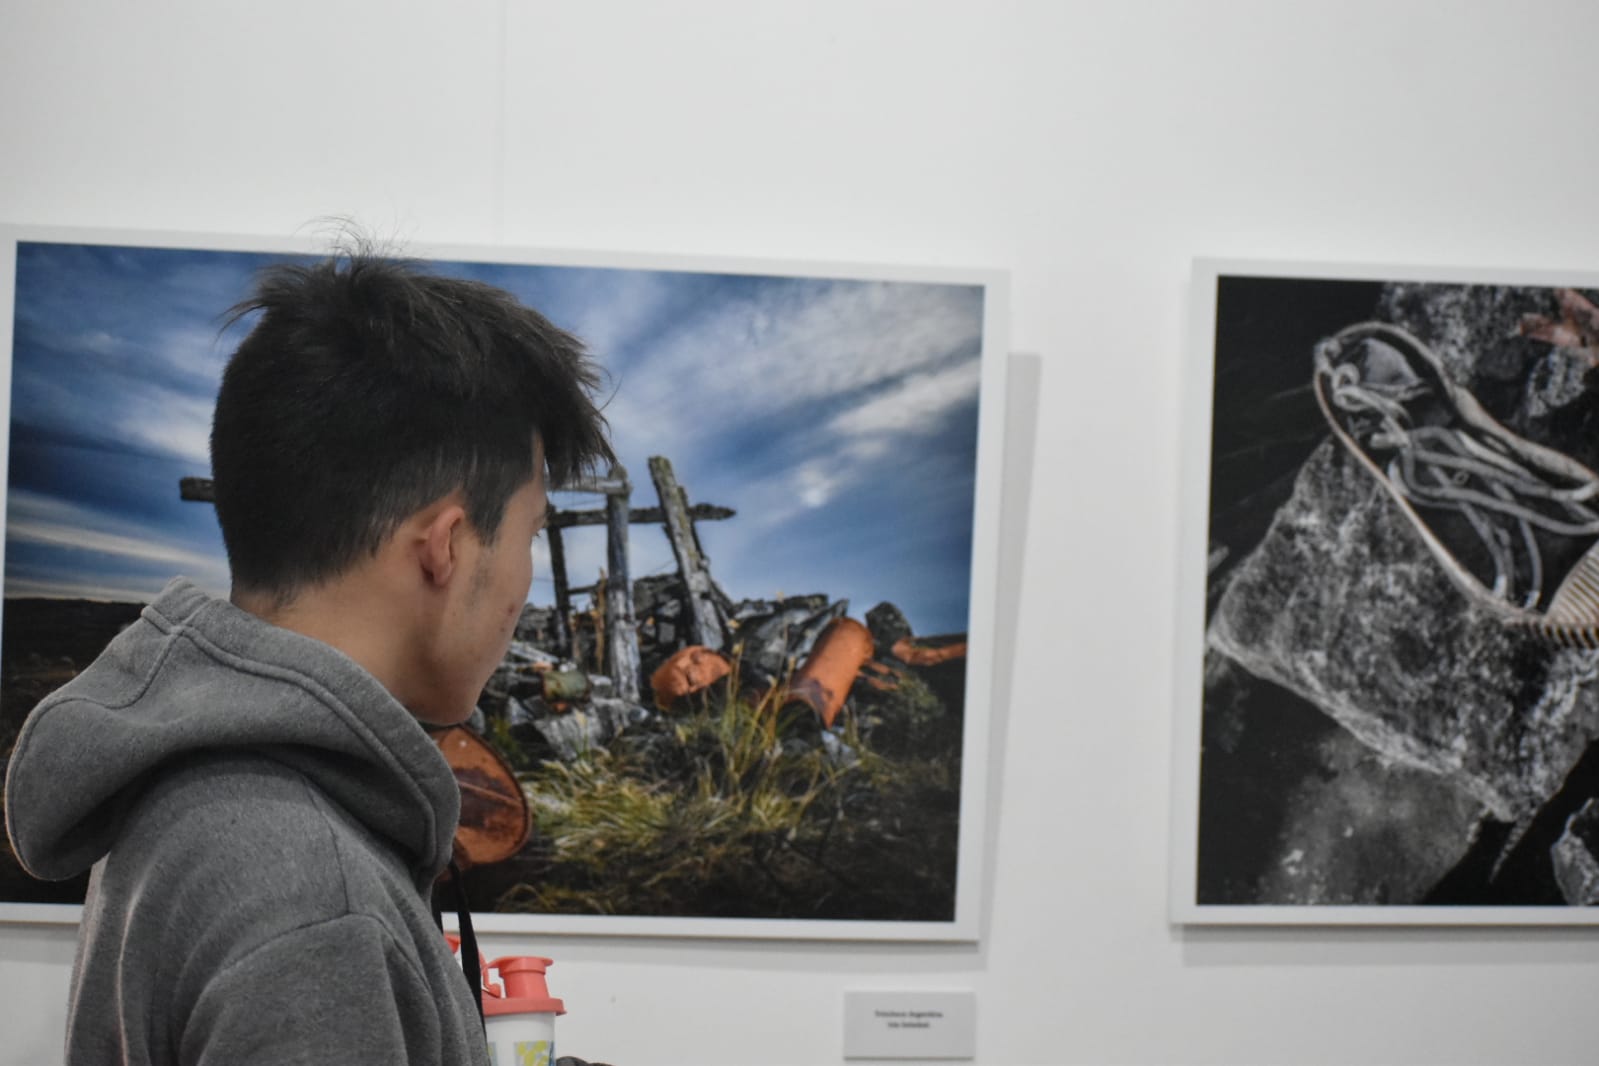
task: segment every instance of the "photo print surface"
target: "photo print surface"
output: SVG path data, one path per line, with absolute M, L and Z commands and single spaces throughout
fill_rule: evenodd
M 1198 271 L 1196 331 L 1214 360 L 1206 390 L 1210 432 L 1188 439 L 1210 457 L 1202 527 L 1203 606 L 1186 615 L 1198 700 L 1178 710 L 1184 765 L 1179 776 L 1173 913 L 1187 921 L 1587 923 L 1599 893 L 1599 529 L 1599 290 L 1590 279 L 1455 277 L 1426 272 L 1205 265 Z
M 533 831 L 465 874 L 486 929 L 958 939 L 973 936 L 984 723 L 989 616 L 984 493 L 997 492 L 988 445 L 1000 313 L 994 274 L 973 271 L 833 270 L 598 257 L 577 262 L 478 249 L 415 253 L 430 270 L 499 285 L 585 341 L 607 373 L 605 408 L 621 465 L 588 483 L 552 493 L 552 529 L 535 544 L 535 582 L 510 652 L 484 691 L 469 727 L 517 782 Z M 14 270 L 0 671 L 0 755 L 8 756 L 27 710 L 89 662 L 178 573 L 225 597 L 228 569 L 209 496 L 209 414 L 223 364 L 254 320 L 224 328 L 223 311 L 248 294 L 257 270 L 277 260 L 318 257 L 308 246 L 264 247 L 247 240 L 18 233 L 7 248 Z M 0 917 L 72 916 L 84 886 L 31 880 L 8 851 L 0 855 Z

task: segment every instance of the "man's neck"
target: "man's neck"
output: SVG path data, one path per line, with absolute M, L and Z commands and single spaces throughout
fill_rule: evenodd
M 287 597 L 234 587 L 229 598 L 234 605 L 273 625 L 322 642 L 344 654 L 368 672 L 402 704 L 407 704 L 406 664 L 409 659 L 410 636 L 406 626 L 408 612 L 365 589 L 361 580 L 349 578 L 299 590 Z

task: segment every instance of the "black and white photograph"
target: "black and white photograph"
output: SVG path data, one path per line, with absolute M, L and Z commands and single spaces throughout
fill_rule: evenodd
M 1599 898 L 1599 460 L 1599 289 L 1592 278 L 1506 277 L 1455 272 L 1202 263 L 1196 275 L 1187 462 L 1207 461 L 1201 488 L 1188 484 L 1187 583 L 1180 664 L 1173 909 L 1177 919 L 1197 922 L 1588 923 Z

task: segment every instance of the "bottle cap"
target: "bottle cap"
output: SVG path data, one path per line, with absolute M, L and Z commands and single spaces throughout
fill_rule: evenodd
M 564 1002 L 549 995 L 546 979 L 546 968 L 554 963 L 549 958 L 530 956 L 507 956 L 491 960 L 485 973 L 483 1008 L 486 1017 L 523 1013 L 552 1013 L 558 1015 L 565 1013 Z M 496 971 L 501 979 L 498 984 L 488 979 L 488 975 Z

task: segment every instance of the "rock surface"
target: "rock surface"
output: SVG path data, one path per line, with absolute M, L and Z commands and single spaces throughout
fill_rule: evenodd
M 1330 440 L 1304 466 L 1294 492 L 1256 552 L 1236 570 L 1210 624 L 1209 648 L 1312 702 L 1375 752 L 1396 763 L 1449 776 L 1503 820 L 1529 816 L 1556 788 L 1590 741 L 1599 735 L 1599 653 L 1551 648 L 1527 632 L 1509 628 L 1473 604 L 1451 583 L 1409 523 L 1368 472 Z
M 1599 801 L 1589 800 L 1568 822 L 1564 832 L 1551 851 L 1556 880 L 1566 901 L 1571 905 L 1588 906 L 1599 904 Z

